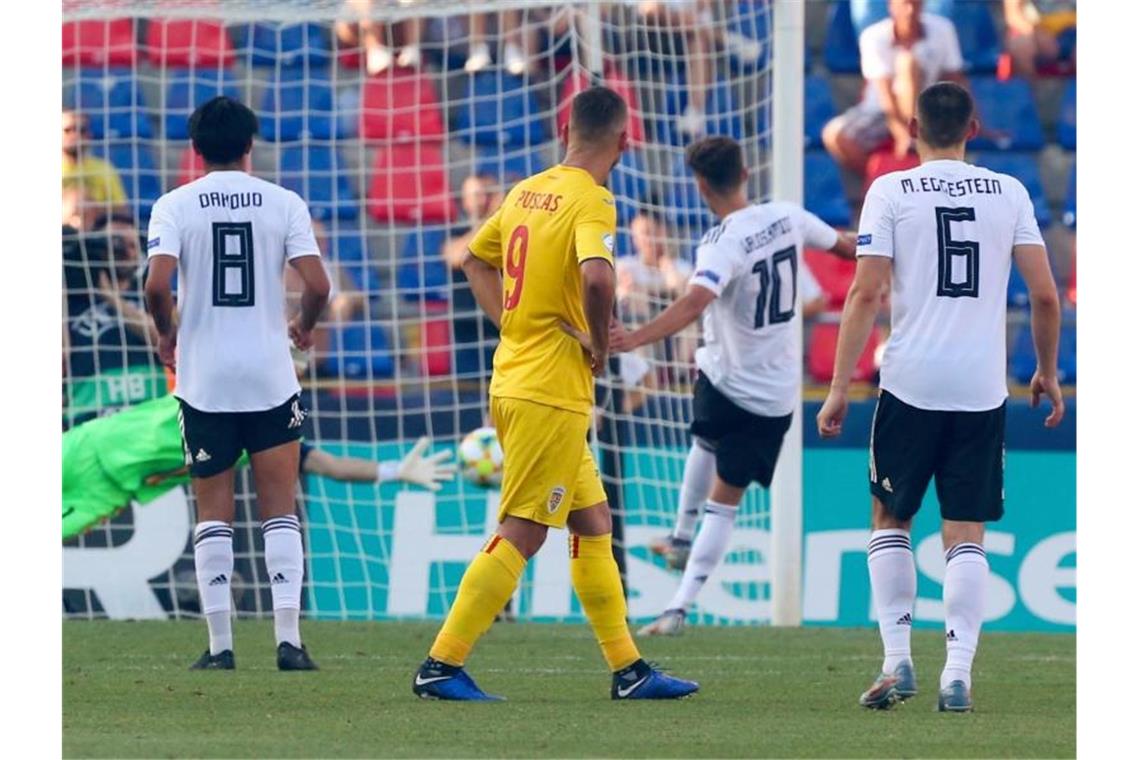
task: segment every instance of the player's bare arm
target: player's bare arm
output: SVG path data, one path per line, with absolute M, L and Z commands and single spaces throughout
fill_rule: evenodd
M 850 382 L 859 356 L 871 333 L 884 295 L 890 286 L 892 260 L 886 257 L 866 256 L 858 260 L 855 278 L 845 303 L 840 329 L 833 377 L 828 396 L 817 417 L 818 433 L 826 439 L 840 434 L 847 411 L 847 395 Z
M 856 256 L 856 237 L 854 233 L 841 231 L 837 230 L 838 236 L 836 243 L 827 251 L 830 253 L 842 259 L 855 260 Z
M 503 290 L 501 273 L 499 269 L 477 257 L 467 248 L 462 264 L 462 268 L 477 302 L 497 329 L 501 324 Z
M 444 482 L 454 479 L 457 466 L 446 461 L 453 455 L 449 449 L 424 456 L 432 441 L 423 436 L 401 460 L 374 461 L 370 459 L 336 456 L 318 449 L 311 451 L 305 459 L 302 468 L 303 473 L 318 475 L 345 482 L 370 483 L 381 483 L 398 481 L 421 486 L 430 490 L 439 490 Z
M 580 266 L 583 294 L 583 306 L 590 334 L 591 363 L 594 374 L 599 377 L 604 371 L 610 343 L 610 325 L 615 295 L 616 278 L 613 266 L 609 261 L 599 258 L 593 258 L 582 262 Z
M 685 294 L 654 319 L 634 331 L 626 331 L 621 325 L 615 324 L 611 332 L 611 349 L 615 352 L 631 351 L 641 346 L 651 344 L 676 334 L 699 318 L 709 304 L 717 297 L 714 292 L 698 284 L 691 284 Z
M 319 256 L 301 256 L 290 260 L 290 265 L 303 280 L 303 289 L 300 301 L 300 313 L 291 321 L 289 329 L 290 336 L 298 349 L 306 350 L 312 347 L 312 338 L 311 333 L 328 303 L 331 287 L 326 270 L 322 264 Z
M 174 302 L 171 286 L 172 277 L 177 268 L 178 258 L 166 255 L 157 255 L 150 258 L 145 288 L 145 300 L 158 337 L 158 349 L 160 360 L 165 366 L 174 367 L 177 332 L 174 316 Z
M 1048 398 L 1053 408 L 1044 423 L 1046 427 L 1056 427 L 1064 417 L 1065 407 L 1057 373 L 1057 360 L 1061 318 L 1061 308 L 1046 249 L 1040 245 L 1016 245 L 1013 251 L 1013 259 L 1026 284 L 1029 294 L 1031 313 L 1031 327 L 1037 361 L 1037 367 L 1030 384 L 1031 406 L 1037 407 L 1043 394 Z

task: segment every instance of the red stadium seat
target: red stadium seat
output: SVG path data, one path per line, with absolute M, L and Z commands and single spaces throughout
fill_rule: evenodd
M 604 77 L 604 83 L 619 94 L 626 102 L 630 111 L 629 138 L 632 143 L 639 144 L 644 142 L 644 128 L 636 91 L 632 83 L 619 72 L 611 69 L 607 71 Z M 557 125 L 559 132 L 569 119 L 571 101 L 574 95 L 590 86 L 589 76 L 583 71 L 579 70 L 567 77 L 562 90 L 557 117 Z
M 137 52 L 134 21 L 130 18 L 107 20 L 92 20 L 63 23 L 62 28 L 62 61 L 64 66 L 109 67 L 134 65 Z
M 186 184 L 204 176 L 205 172 L 204 160 L 194 151 L 192 147 L 188 146 L 184 150 L 180 156 L 177 186 Z
M 438 141 L 444 139 L 445 131 L 444 120 L 435 89 L 428 77 L 414 71 L 400 70 L 366 80 L 363 87 L 361 107 L 361 134 L 363 138 L 393 141 Z
M 1075 246 L 1071 257 L 1070 270 L 1068 281 L 1068 287 L 1066 291 L 1066 295 L 1067 299 L 1072 306 L 1076 306 L 1077 302 L 1077 259 Z
M 810 326 L 810 336 L 808 340 L 808 372 L 812 379 L 819 383 L 828 383 L 832 380 L 838 339 L 839 323 L 817 323 Z M 879 344 L 879 337 L 876 329 L 872 334 L 858 360 L 851 380 L 859 382 L 871 380 L 876 372 L 875 359 L 875 352 Z
M 456 218 L 456 209 L 450 193 L 447 172 L 440 145 L 436 143 L 396 143 L 382 146 L 377 154 L 368 195 L 368 211 L 373 218 L 381 222 L 414 223 L 449 222 Z
M 855 274 L 855 261 L 841 259 L 834 255 L 823 251 L 805 249 L 804 254 L 805 260 L 811 272 L 827 297 L 829 308 L 841 309 L 844 303 Z
M 452 339 L 451 335 L 452 325 L 450 317 L 444 313 L 440 316 L 429 316 L 423 327 L 423 360 L 427 375 L 432 376 L 451 375 Z M 446 312 L 447 304 L 428 305 L 429 311 L 439 312 Z
M 226 66 L 232 65 L 235 55 L 229 36 L 221 22 L 200 20 L 175 20 L 165 21 L 151 20 L 148 25 L 147 43 L 148 55 L 152 63 L 160 66 L 193 67 Z
M 895 157 L 892 149 L 874 152 L 869 156 L 865 171 L 864 188 L 864 194 L 876 178 L 890 172 L 907 170 L 918 166 L 920 162 L 917 155 L 909 154 L 901 159 Z

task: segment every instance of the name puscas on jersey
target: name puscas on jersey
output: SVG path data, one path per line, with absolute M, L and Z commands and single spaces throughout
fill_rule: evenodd
M 707 232 L 698 247 L 694 274 L 689 282 L 712 291 L 718 296 L 706 309 L 703 316 L 703 346 L 696 351 L 696 364 L 713 385 L 740 407 L 759 415 L 776 417 L 790 414 L 795 406 L 800 379 L 800 367 L 794 323 L 797 291 L 803 265 L 803 247 L 830 249 L 837 243 L 838 233 L 817 217 L 794 204 L 775 202 L 749 206 L 727 215 L 720 224 Z
M 1006 299 L 1014 245 L 1044 245 L 1029 194 L 1017 179 L 957 160 L 936 160 L 907 171 L 890 173 L 874 180 L 864 202 L 857 240 L 857 255 L 892 258 L 891 331 L 882 362 L 880 386 L 913 407 L 944 411 L 986 411 L 1000 406 L 1008 394 L 1006 383 Z
M 179 313 L 176 387 L 173 394 L 196 409 L 209 412 L 262 411 L 276 407 L 300 390 L 290 352 L 283 275 L 286 262 L 297 257 L 320 255 L 307 206 L 298 194 L 240 171 L 214 171 L 161 197 L 153 207 L 147 242 L 148 258 L 164 254 L 178 258 L 177 300 Z

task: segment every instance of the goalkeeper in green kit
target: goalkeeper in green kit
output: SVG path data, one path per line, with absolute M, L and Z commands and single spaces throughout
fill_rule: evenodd
M 133 501 L 145 505 L 171 489 L 190 482 L 179 418 L 179 402 L 172 394 L 133 406 L 108 416 L 91 420 L 64 433 L 62 446 L 63 540 L 78 536 L 100 521 L 110 518 Z M 454 478 L 455 466 L 446 462 L 452 452 L 444 451 L 425 456 L 431 440 L 423 436 L 402 460 L 382 461 L 335 456 L 302 443 L 299 474 L 319 475 L 342 481 L 362 483 L 400 481 L 438 491 L 441 483 Z

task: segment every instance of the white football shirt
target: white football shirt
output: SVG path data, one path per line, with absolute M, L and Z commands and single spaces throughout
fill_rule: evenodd
M 148 256 L 169 255 L 178 258 L 178 304 L 179 316 L 175 395 L 196 409 L 209 412 L 263 411 L 279 406 L 300 390 L 291 356 L 286 317 L 286 299 L 283 277 L 286 261 L 303 256 L 320 256 L 307 206 L 298 194 L 240 171 L 216 171 L 163 195 L 153 207 L 148 234 Z
M 964 63 L 958 38 L 953 22 L 936 14 L 924 13 L 920 16 L 924 35 L 909 49 L 922 71 L 923 79 L 919 91 L 940 80 L 946 73 L 962 71 Z M 894 77 L 897 54 L 901 49 L 895 38 L 893 20 L 888 17 L 867 27 L 859 37 L 861 69 L 864 78 L 869 83 L 875 80 Z M 883 111 L 874 88 L 868 84 L 859 107 L 871 111 Z
M 929 410 L 982 411 L 1000 407 L 1006 397 L 1006 298 L 1014 245 L 1043 243 L 1029 194 L 1018 179 L 955 160 L 936 160 L 907 171 L 886 174 L 873 181 L 864 203 L 857 242 L 857 256 L 884 256 L 892 259 L 891 330 L 881 369 L 880 386 L 911 406 Z
M 703 344 L 696 352 L 697 366 L 713 385 L 741 408 L 759 415 L 775 417 L 791 414 L 796 404 L 802 358 L 797 351 L 795 327 L 796 291 L 806 265 L 801 257 L 804 246 L 829 250 L 837 244 L 838 232 L 817 217 L 792 203 L 775 202 L 753 205 L 727 215 L 719 225 L 706 232 L 697 251 L 695 270 L 690 282 L 710 290 L 719 296 L 703 312 Z

